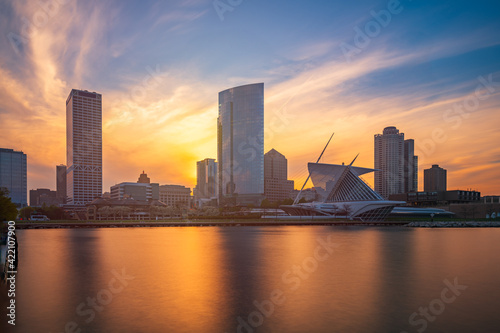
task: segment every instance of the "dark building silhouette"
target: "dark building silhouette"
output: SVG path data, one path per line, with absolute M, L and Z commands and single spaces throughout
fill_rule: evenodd
M 404 141 L 404 191 L 405 193 L 418 191 L 418 156 L 415 156 L 414 151 L 414 139 L 408 139 Z
M 435 191 L 447 191 L 447 170 L 442 168 L 437 165 L 432 165 L 431 169 L 424 169 L 424 192 Z
M 61 164 L 61 165 L 56 166 L 56 196 L 62 201 L 60 202 L 64 204 L 66 203 L 67 191 L 67 187 L 66 176 L 67 170 L 66 165 Z
M 57 199 L 56 191 L 40 188 L 35 190 L 34 189 L 30 190 L 30 206 L 35 207 L 40 207 L 44 204 L 48 206 L 53 205 L 58 205 L 62 203 L 62 200 Z

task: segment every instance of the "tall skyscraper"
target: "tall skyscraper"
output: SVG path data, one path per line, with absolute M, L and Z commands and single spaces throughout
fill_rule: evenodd
M 264 194 L 264 83 L 257 83 L 232 88 L 219 92 L 218 136 L 219 204 L 223 206 L 230 205 L 260 205 Z
M 59 198 L 63 204 L 66 203 L 67 184 L 66 180 L 66 176 L 67 170 L 66 165 L 61 164 L 61 165 L 56 166 L 56 188 L 57 198 Z
M 418 192 L 418 156 L 414 155 L 414 139 L 408 139 L 404 141 L 404 193 L 413 192 Z
M 394 126 L 384 128 L 383 134 L 376 134 L 374 138 L 374 153 L 375 157 L 374 162 L 374 168 L 381 171 L 376 171 L 374 176 L 375 184 L 375 191 L 379 193 L 382 197 L 387 198 L 392 194 L 404 193 L 404 164 L 403 160 L 404 148 L 404 134 L 399 132 L 399 130 Z
M 286 157 L 274 149 L 272 149 L 264 155 L 264 196 L 271 202 L 278 202 L 290 198 L 294 188 L 294 180 L 287 180 L 287 161 Z
M 442 168 L 437 165 L 432 165 L 432 167 L 424 170 L 424 191 L 426 192 L 443 191 L 447 191 L 447 170 Z
M 218 180 L 217 173 L 218 163 L 213 159 L 208 158 L 197 162 L 197 183 L 196 187 L 193 192 L 195 192 L 195 201 L 197 202 L 201 199 L 210 199 L 216 197 L 218 188 L 217 184 Z
M 67 205 L 83 206 L 98 197 L 102 196 L 102 95 L 98 93 L 73 89 L 68 96 L 66 103 L 67 127 Z
M 11 149 L 0 148 L 0 188 L 4 188 L 8 190 L 11 201 L 19 208 L 27 206 L 27 155 L 20 151 L 15 151 Z

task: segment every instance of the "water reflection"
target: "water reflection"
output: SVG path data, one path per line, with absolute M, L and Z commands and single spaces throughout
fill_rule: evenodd
M 456 278 L 469 287 L 429 325 L 428 331 L 470 331 L 493 332 L 500 324 L 496 314 L 499 303 L 500 260 L 496 254 L 500 249 L 500 229 L 418 229 L 339 227 L 220 227 L 187 228 L 148 228 L 19 230 L 19 239 L 21 257 L 17 282 L 18 319 L 14 332 L 64 332 L 68 322 L 73 322 L 84 332 L 406 332 L 416 332 L 420 326 L 409 324 L 411 314 L 439 297 L 444 287 L 443 280 Z M 324 244 L 336 243 L 334 250 L 328 251 Z M 277 290 L 280 294 L 279 303 L 274 302 Z

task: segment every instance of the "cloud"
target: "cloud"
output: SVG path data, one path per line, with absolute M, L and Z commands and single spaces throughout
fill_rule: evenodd
M 409 138 L 413 138 L 423 151 L 436 128 L 443 130 L 447 140 L 435 143 L 432 153 L 420 153 L 420 171 L 432 164 L 439 164 L 449 170 L 449 183 L 454 187 L 476 187 L 486 194 L 494 194 L 498 189 L 498 170 L 492 166 L 492 156 L 498 156 L 498 132 L 500 97 L 498 92 L 481 102 L 477 109 L 463 118 L 458 128 L 442 117 L 448 110 L 474 92 L 478 75 L 487 75 L 489 67 L 472 67 L 469 73 L 457 76 L 451 72 L 465 72 L 452 66 L 435 77 L 432 66 L 436 60 L 448 61 L 462 55 L 467 56 L 478 50 L 488 50 L 498 45 L 498 36 L 479 29 L 457 38 L 446 35 L 420 43 L 414 47 L 394 47 L 395 29 L 385 31 L 350 62 L 346 62 L 338 47 L 341 36 L 329 39 L 318 36 L 306 43 L 299 42 L 278 50 L 268 44 L 258 52 L 264 60 L 245 64 L 247 59 L 238 59 L 229 66 L 223 61 L 214 62 L 214 68 L 205 69 L 200 63 L 205 61 L 203 48 L 189 58 L 174 61 L 164 55 L 183 51 L 169 37 L 205 28 L 203 18 L 212 3 L 193 1 L 190 5 L 165 8 L 165 2 L 159 2 L 135 22 L 123 20 L 126 4 L 94 2 L 91 7 L 74 1 L 60 7 L 55 15 L 36 31 L 17 55 L 6 41 L 0 52 L 0 139 L 3 146 L 26 151 L 29 162 L 29 187 L 55 187 L 54 165 L 65 163 L 65 100 L 72 88 L 95 90 L 103 94 L 104 190 L 118 182 L 135 180 L 144 169 L 155 182 L 195 186 L 196 161 L 209 157 L 216 158 L 217 93 L 232 86 L 255 82 L 265 82 L 265 151 L 275 148 L 288 158 L 290 177 L 299 188 L 307 176 L 306 163 L 315 160 L 332 132 L 336 133 L 322 160 L 329 163 L 350 162 L 358 152 L 357 166 L 373 166 L 373 135 L 394 124 Z M 40 6 L 17 1 L 11 5 L 12 17 L 0 21 L 1 31 L 21 31 L 21 17 L 33 18 Z M 216 31 L 230 42 L 222 25 L 218 24 Z M 224 59 L 224 49 L 214 55 Z M 126 25 L 134 27 L 123 32 Z

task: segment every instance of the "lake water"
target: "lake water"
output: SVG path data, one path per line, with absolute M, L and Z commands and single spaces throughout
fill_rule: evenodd
M 500 332 L 500 229 L 416 229 L 397 227 L 363 227 L 293 226 L 289 227 L 200 227 L 19 230 L 20 260 L 16 282 L 16 325 L 1 332 L 299 332 Z M 6 318 L 2 318 L 2 326 L 6 326 Z

